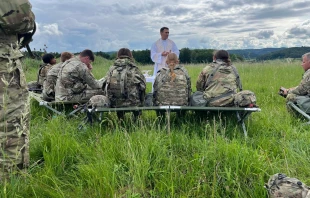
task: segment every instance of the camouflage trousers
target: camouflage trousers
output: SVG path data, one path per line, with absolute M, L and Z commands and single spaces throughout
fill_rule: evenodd
M 2 180 L 10 175 L 15 173 L 20 169 L 27 167 L 29 164 L 29 102 L 28 92 L 26 88 L 26 82 L 22 68 L 21 63 L 19 59 L 9 61 L 8 59 L 0 58 L 0 142 L 1 146 L 0 161 L 0 180 Z
M 104 93 L 102 89 L 92 89 L 88 87 L 87 86 L 87 90 L 86 88 L 82 93 L 78 94 L 71 95 L 66 97 L 67 99 L 66 101 L 83 102 L 88 102 L 91 97 L 95 95 L 104 95 Z

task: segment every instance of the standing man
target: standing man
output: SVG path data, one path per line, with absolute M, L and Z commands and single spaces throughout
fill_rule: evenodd
M 26 81 L 20 60 L 23 56 L 19 49 L 26 46 L 29 48 L 28 44 L 32 40 L 31 38 L 34 33 L 35 29 L 34 15 L 31 10 L 31 5 L 28 0 L 1 0 L 0 19 L 0 105 L 0 182 L 8 178 L 11 174 L 15 174 L 19 170 L 25 168 L 29 165 L 29 105 Z
M 152 45 L 151 50 L 151 58 L 154 63 L 155 63 L 154 67 L 154 71 L 153 76 L 155 76 L 157 72 L 157 71 L 164 67 L 166 67 L 166 59 L 168 54 L 171 53 L 175 53 L 178 57 L 179 55 L 179 51 L 176 45 L 172 40 L 168 39 L 169 33 L 169 28 L 165 27 L 160 28 L 160 32 L 161 38 L 159 39 Z

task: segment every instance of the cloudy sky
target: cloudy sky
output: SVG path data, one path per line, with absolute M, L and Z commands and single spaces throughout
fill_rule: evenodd
M 36 17 L 37 31 L 31 44 L 31 48 L 41 49 L 46 45 L 48 52 L 59 52 L 64 51 L 79 52 L 86 48 L 96 51 L 115 51 L 122 47 L 126 47 L 132 50 L 140 50 L 149 49 L 153 42 L 160 38 L 159 29 L 164 26 L 170 27 L 170 38 L 176 43 L 179 49 L 186 47 L 190 48 L 225 49 L 241 49 L 254 48 L 279 47 L 310 46 L 310 0 L 259 0 L 181 0 L 98 0 L 30 0 Z

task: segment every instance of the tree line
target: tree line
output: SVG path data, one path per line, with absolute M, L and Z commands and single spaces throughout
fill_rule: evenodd
M 213 61 L 213 54 L 214 50 L 212 49 L 197 49 L 181 48 L 179 57 L 180 63 L 185 64 L 208 63 Z M 133 58 L 134 56 L 135 61 L 141 64 L 153 64 L 153 62 L 150 57 L 150 53 L 151 53 L 149 49 L 145 49 L 147 50 L 133 50 L 132 52 Z M 115 59 L 116 57 L 116 53 L 118 52 L 108 52 L 110 53 L 100 51 L 98 52 L 94 52 L 95 56 L 100 56 L 106 59 L 111 60 Z M 33 51 L 33 53 L 36 57 L 37 59 L 41 59 L 41 58 L 46 52 L 47 51 L 43 51 L 39 50 L 41 51 Z M 241 55 L 231 54 L 231 60 L 234 61 L 238 60 L 239 61 L 243 61 L 244 59 Z M 52 52 L 52 53 L 56 58 L 60 57 L 60 53 L 56 52 Z M 25 51 L 24 54 L 25 57 L 29 57 L 29 55 L 27 51 Z

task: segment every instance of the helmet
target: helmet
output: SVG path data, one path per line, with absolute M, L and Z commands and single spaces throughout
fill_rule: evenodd
M 109 98 L 103 95 L 94 95 L 96 96 L 92 96 L 87 104 L 93 108 L 109 108 L 110 106 L 110 102 Z

